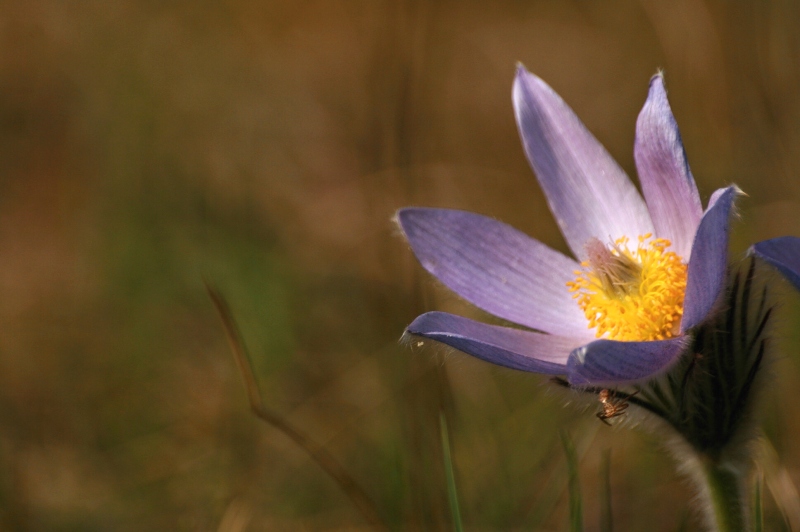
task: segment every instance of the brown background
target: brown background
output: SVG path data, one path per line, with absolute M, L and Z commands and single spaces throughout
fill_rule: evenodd
M 552 389 L 543 377 L 514 372 L 430 347 L 415 349 L 396 343 L 405 325 L 423 310 L 441 309 L 481 317 L 422 272 L 390 221 L 395 209 L 410 204 L 468 209 L 497 217 L 559 249 L 567 250 L 520 148 L 509 97 L 515 66 L 520 60 L 557 90 L 633 177 L 633 128 L 652 74 L 664 68 L 672 104 L 704 202 L 715 188 L 735 182 L 745 191 L 731 245 L 734 258 L 756 240 L 800 232 L 800 4 L 789 0 L 755 2 L 697 1 L 251 1 L 6 0 L 0 3 L 0 527 L 24 530 L 345 530 L 369 526 L 342 489 L 284 435 L 252 417 L 222 329 L 203 286 L 204 277 L 226 294 L 250 350 L 267 404 L 326 448 L 373 498 L 381 517 L 394 529 L 450 530 L 438 412 L 447 414 L 464 523 L 468 529 L 566 530 L 566 468 L 559 433 L 569 431 L 578 449 L 587 530 L 597 530 L 601 458 L 610 450 L 614 517 L 617 530 L 697 529 L 691 491 L 658 445 L 659 437 L 644 430 L 608 429 L 593 416 L 597 406 Z M 767 530 L 799 522 L 800 445 L 799 306 L 790 296 L 781 308 L 770 386 L 763 395 Z

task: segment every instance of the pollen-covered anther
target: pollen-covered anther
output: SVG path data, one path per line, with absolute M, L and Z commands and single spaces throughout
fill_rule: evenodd
M 687 267 L 676 253 L 667 250 L 671 243 L 664 239 L 652 239 L 650 233 L 639 237 L 634 251 L 629 250 L 629 239 L 623 237 L 607 246 L 595 237 L 586 244 L 587 259 L 582 265 L 583 269 L 576 271 L 576 280 L 566 284 L 568 288 L 585 314 L 590 328 L 595 329 L 597 337 L 626 341 L 649 341 L 670 338 L 678 334 L 686 284 Z

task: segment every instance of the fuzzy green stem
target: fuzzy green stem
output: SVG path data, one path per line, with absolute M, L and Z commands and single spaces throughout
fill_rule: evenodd
M 735 468 L 712 461 L 704 463 L 704 474 L 708 506 L 707 510 L 709 519 L 713 525 L 712 529 L 721 532 L 746 532 L 751 529 L 747 517 L 747 501 L 744 494 L 742 473 Z

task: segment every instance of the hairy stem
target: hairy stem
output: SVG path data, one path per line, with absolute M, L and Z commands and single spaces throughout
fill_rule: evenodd
M 703 466 L 704 488 L 702 492 L 706 499 L 706 511 L 710 529 L 722 532 L 745 532 L 751 530 L 747 516 L 747 501 L 744 488 L 744 476 L 740 470 L 715 461 L 708 461 Z

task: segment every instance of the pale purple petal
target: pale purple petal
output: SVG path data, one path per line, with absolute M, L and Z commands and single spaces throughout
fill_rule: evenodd
M 734 201 L 740 190 L 735 185 L 716 191 L 711 197 L 708 208 L 704 214 L 696 234 L 688 266 L 687 286 L 684 303 L 684 310 L 681 326 L 681 332 L 685 332 L 702 322 L 715 305 L 724 287 L 727 268 L 728 240 L 731 213 Z
M 659 341 L 625 342 L 601 339 L 579 348 L 572 352 L 567 363 L 567 377 L 570 383 L 577 386 L 588 385 L 607 385 L 611 386 L 645 380 L 669 368 L 687 348 L 689 343 L 688 337 L 680 337 L 672 339 Z
M 625 173 L 567 105 L 546 83 L 520 66 L 514 83 L 513 100 L 517 122 L 525 151 L 556 219 L 567 242 L 577 257 L 585 258 L 584 244 L 593 236 L 605 242 L 624 236 L 632 238 L 653 232 L 653 225 L 643 200 Z
M 565 285 L 575 278 L 574 271 L 580 267 L 576 262 L 507 225 L 487 217 L 465 211 L 423 208 L 407 208 L 398 212 L 397 220 L 422 266 L 449 288 L 471 303 L 496 316 L 541 331 L 568 336 L 591 336 L 586 319 Z
M 756 256 L 761 258 L 769 263 L 776 268 L 788 280 L 800 291 L 800 238 L 791 236 L 785 236 L 760 242 L 752 246 L 751 250 Z
M 669 239 L 672 243 L 671 249 L 686 260 L 690 255 L 693 239 L 703 213 L 700 199 L 695 182 L 689 168 L 678 127 L 670 108 L 662 76 L 657 74 L 651 79 L 649 94 L 637 121 L 634 155 L 643 193 L 658 237 Z
M 418 317 L 407 328 L 408 333 L 437 341 L 483 360 L 502 366 L 519 370 L 554 375 L 563 374 L 567 371 L 565 365 L 571 351 L 585 343 L 586 339 L 564 337 L 490 325 L 442 312 L 429 312 Z

